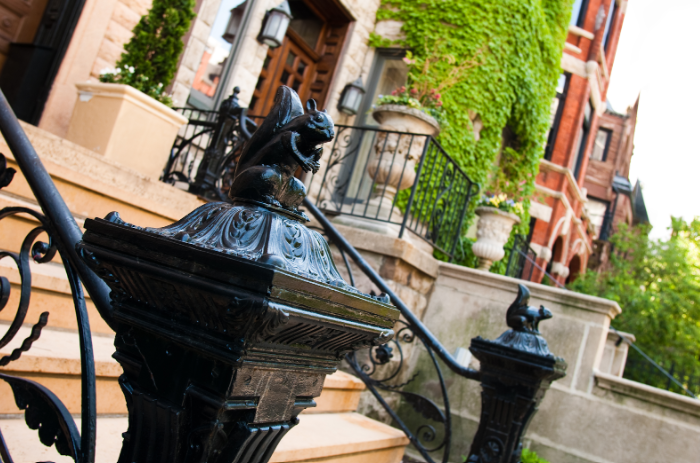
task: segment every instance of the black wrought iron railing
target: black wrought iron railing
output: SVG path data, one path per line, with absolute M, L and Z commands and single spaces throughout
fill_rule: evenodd
M 400 238 L 409 232 L 428 242 L 437 249 L 452 258 L 462 230 L 462 226 L 470 201 L 478 192 L 478 185 L 473 182 L 432 136 L 382 130 L 377 128 L 336 125 L 336 137 L 327 158 L 326 168 L 322 171 L 320 184 L 312 193 L 316 198 L 316 205 L 328 216 L 342 215 L 358 220 L 385 223 Z
M 239 106 L 237 96 L 240 90 L 236 87 L 232 95 L 224 101 L 219 111 L 208 111 L 191 108 L 173 108 L 188 119 L 188 123 L 179 130 L 160 180 L 211 200 L 225 200 L 232 181 L 237 160 L 241 153 L 242 147 L 257 127 L 253 119 L 247 116 L 247 109 Z
M 4 95 L 0 91 L 0 130 L 14 156 L 15 161 L 30 187 L 43 213 L 24 207 L 8 207 L 0 210 L 0 220 L 16 216 L 30 217 L 39 223 L 24 239 L 19 252 L 1 250 L 0 258 L 9 258 L 15 262 L 21 278 L 20 301 L 12 322 L 0 341 L 0 348 L 10 344 L 25 321 L 31 297 L 31 260 L 39 264 L 50 262 L 58 252 L 65 268 L 75 308 L 80 346 L 81 374 L 81 424 L 80 431 L 64 404 L 47 388 L 31 380 L 0 373 L 0 377 L 12 387 L 17 406 L 24 411 L 28 426 L 38 431 L 42 443 L 47 446 L 55 445 L 58 452 L 80 463 L 91 463 L 95 461 L 96 425 L 96 376 L 90 327 L 83 291 L 84 285 L 100 314 L 114 330 L 108 286 L 78 258 L 76 246 L 82 235 L 81 231 L 12 111 Z M 39 337 L 48 320 L 49 312 L 44 312 L 20 347 L 0 360 L 1 366 L 19 358 Z M 15 170 L 6 166 L 5 156 L 0 157 L 0 187 L 10 184 Z M 8 303 L 11 287 L 8 278 L 0 277 L 0 311 Z M 6 444 L 0 432 L 0 456 L 4 463 L 13 462 Z
M 402 319 L 398 323 L 395 337 L 390 343 L 372 348 L 362 356 L 351 354 L 345 359 L 354 372 L 366 385 L 369 390 L 389 415 L 393 423 L 405 433 L 418 453 L 429 463 L 440 461 L 445 463 L 449 461 L 453 432 L 451 418 L 451 409 L 442 364 L 446 365 L 449 370 L 466 379 L 480 380 L 479 372 L 459 362 L 412 312 L 376 271 L 369 265 L 361 255 L 334 226 L 322 211 L 306 198 L 303 204 L 321 225 L 330 242 L 337 246 L 342 254 L 350 278 L 354 280 L 352 268 L 347 259 L 347 254 L 361 272 L 382 292 L 388 295 L 395 306 L 401 311 Z M 440 387 L 440 394 L 441 403 L 437 404 L 432 400 L 424 395 L 402 390 L 412 381 L 397 381 L 404 368 L 407 357 L 407 346 L 411 346 L 416 340 L 421 344 L 431 359 L 431 364 Z M 420 424 L 413 426 L 402 418 L 397 411 L 397 407 L 393 406 L 381 392 L 398 394 L 413 408 L 424 417 Z M 435 458 L 436 451 L 441 457 Z
M 690 372 L 682 367 L 678 367 L 671 361 L 664 365 L 658 363 L 627 337 L 623 335 L 612 326 L 610 329 L 619 335 L 617 343 L 627 343 L 630 348 L 625 364 L 623 376 L 631 380 L 669 391 L 687 395 L 693 398 L 700 396 L 700 375 L 696 374 L 697 368 Z
M 531 280 L 533 272 L 536 268 L 534 264 L 536 260 L 537 256 L 534 250 L 530 246 L 525 236 L 519 234 L 515 234 L 513 246 L 508 251 L 508 261 L 505 275 L 511 277 L 529 281 Z
M 316 205 L 328 216 L 342 215 L 349 218 L 383 224 L 392 233 L 401 238 L 410 233 L 427 242 L 452 259 L 461 233 L 465 215 L 471 201 L 479 189 L 432 136 L 388 131 L 372 128 L 335 125 L 336 136 L 329 153 L 325 153 L 326 167 L 318 175 L 321 182 L 312 184 L 310 193 L 316 197 Z M 190 120 L 179 132 L 161 180 L 209 199 L 225 200 L 243 144 L 264 118 L 247 114 L 246 108 L 239 108 L 235 92 L 228 105 L 217 111 L 204 111 L 188 108 L 175 108 Z

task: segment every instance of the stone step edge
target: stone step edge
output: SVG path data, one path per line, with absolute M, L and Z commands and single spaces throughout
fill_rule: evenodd
M 6 372 L 42 374 L 71 375 L 80 376 L 81 370 L 80 359 L 43 356 L 35 356 L 25 353 L 18 359 L 1 368 L 0 371 Z M 363 390 L 367 387 L 361 380 L 345 372 L 338 370 L 334 374 L 327 376 L 324 382 L 324 389 L 333 389 L 353 391 L 358 390 Z M 116 380 L 123 372 L 121 366 L 115 361 L 95 361 L 96 377 L 111 377 Z M 3 351 L 3 355 L 8 354 Z
M 280 443 L 269 463 L 279 463 L 309 461 L 325 461 L 334 457 L 345 457 L 356 454 L 362 459 L 356 461 L 371 461 L 375 463 L 385 463 L 384 460 L 370 459 L 370 453 L 390 449 L 399 449 L 403 454 L 403 449 L 409 444 L 409 440 L 400 430 L 378 422 L 357 413 L 338 413 L 325 415 L 304 415 L 300 417 L 300 424 L 292 429 Z M 104 458 L 115 456 L 114 461 L 121 447 L 121 433 L 127 429 L 128 419 L 124 416 L 98 416 L 97 461 L 112 461 Z M 29 430 L 21 416 L 0 416 L 0 425 L 7 439 L 17 433 L 9 427 L 21 428 L 22 435 L 32 439 L 31 444 L 40 445 L 36 431 Z M 18 446 L 8 441 L 15 460 L 22 456 L 14 449 Z M 75 416 L 77 425 L 80 426 L 79 416 Z M 114 420 L 109 424 L 105 420 Z M 110 439 L 107 444 L 104 439 Z

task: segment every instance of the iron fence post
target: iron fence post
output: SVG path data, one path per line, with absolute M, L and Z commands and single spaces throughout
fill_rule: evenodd
M 220 179 L 222 166 L 231 132 L 237 122 L 243 126 L 245 122 L 245 113 L 246 109 L 239 106 L 238 99 L 239 87 L 235 87 L 232 94 L 221 103 L 211 141 L 205 150 L 204 155 L 198 167 L 194 182 L 189 187 L 189 192 L 211 199 L 219 200 L 221 195 L 216 190 L 216 183 Z
M 518 297 L 508 310 L 506 318 L 511 329 L 505 332 L 495 341 L 486 340 L 479 337 L 472 339 L 470 350 L 480 362 L 482 407 L 479 427 L 471 447 L 467 463 L 519 463 L 522 451 L 521 440 L 543 397 L 552 382 L 565 376 L 566 362 L 552 355 L 538 330 L 538 322 L 553 316 L 543 305 L 539 308 L 528 306 L 530 294 L 525 286 L 519 285 Z

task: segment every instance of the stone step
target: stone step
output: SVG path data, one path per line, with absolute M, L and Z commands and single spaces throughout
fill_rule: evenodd
M 329 414 L 309 414 L 300 416 L 300 424 L 295 427 L 283 438 L 271 459 L 270 463 L 315 462 L 342 463 L 399 463 L 409 442 L 405 435 L 400 431 L 356 413 L 331 413 Z M 72 459 L 58 454 L 54 447 L 48 448 L 40 444 L 37 432 L 28 428 L 21 416 L 6 417 L 0 420 L 0 429 L 15 462 L 27 462 L 50 461 L 57 463 L 71 463 Z M 129 426 L 125 416 L 97 418 L 97 453 L 96 462 L 103 463 L 116 462 L 122 443 L 121 433 Z M 78 429 L 81 421 L 77 419 Z
M 71 413 L 80 413 L 80 403 L 81 399 L 79 341 L 76 331 L 44 328 L 40 337 L 28 352 L 22 354 L 20 358 L 4 367 L 0 367 L 0 371 L 33 380 L 47 387 L 61 399 Z M 117 379 L 122 372 L 121 367 L 111 356 L 114 351 L 113 336 L 93 333 L 93 342 L 97 381 L 97 414 L 127 414 L 126 405 Z M 359 403 L 361 392 L 366 388 L 360 379 L 339 371 L 325 379 L 322 395 L 315 399 L 317 407 L 308 409 L 304 413 L 326 413 L 355 411 Z M 4 381 L 0 381 L 0 414 L 13 414 L 18 412 L 10 388 Z M 0 350 L 0 356 L 8 355 L 29 335 L 30 327 L 24 325 L 11 343 Z M 6 331 L 8 326 L 6 322 L 0 322 L 0 332 Z

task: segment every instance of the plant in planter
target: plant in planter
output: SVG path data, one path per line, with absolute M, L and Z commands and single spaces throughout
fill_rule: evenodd
M 426 47 L 426 58 L 417 58 L 409 51 L 403 61 L 409 66 L 409 79 L 408 86 L 403 86 L 393 91 L 391 95 L 380 95 L 371 115 L 380 125 L 380 129 L 392 132 L 400 132 L 427 136 L 419 136 L 382 132 L 378 133 L 374 147 L 376 155 L 367 165 L 367 172 L 374 180 L 377 189 L 382 191 L 382 196 L 374 199 L 369 203 L 374 207 L 379 208 L 377 215 L 380 219 L 397 219 L 402 215 L 395 206 L 397 193 L 414 184 L 416 163 L 423 152 L 428 135 L 434 137 L 438 135 L 442 124 L 446 124 L 441 93 L 465 78 L 469 71 L 481 63 L 476 59 L 481 52 L 471 59 L 460 63 L 451 55 L 442 55 L 438 51 L 442 42 L 437 42 L 431 53 Z M 431 85 L 430 74 L 431 67 L 441 62 L 452 67 L 448 77 L 436 86 Z
M 494 262 L 502 259 L 505 255 L 504 246 L 507 242 L 514 225 L 520 222 L 520 217 L 524 212 L 522 203 L 509 198 L 505 193 L 494 194 L 482 196 L 478 203 L 475 211 L 479 218 L 477 225 L 477 240 L 472 246 L 472 251 L 479 259 L 479 265 L 478 269 L 488 271 Z
M 117 67 L 114 71 L 104 70 L 99 78 L 101 82 L 128 85 L 169 106 L 172 104 L 170 97 L 162 92 L 173 79 L 183 47 L 182 37 L 186 34 L 195 15 L 194 11 L 195 0 L 154 0 L 149 11 L 133 29 L 133 37 L 124 47 L 125 51 L 117 63 Z
M 193 16 L 194 0 L 154 0 L 149 11 L 133 29 L 133 36 L 127 44 L 116 69 L 103 71 L 99 83 L 77 83 L 79 98 L 73 113 L 66 138 L 101 154 L 134 170 L 153 178 L 158 178 L 166 161 L 177 131 L 188 120 L 168 107 L 173 102 L 164 91 L 173 79 L 183 47 L 182 38 L 188 30 Z

